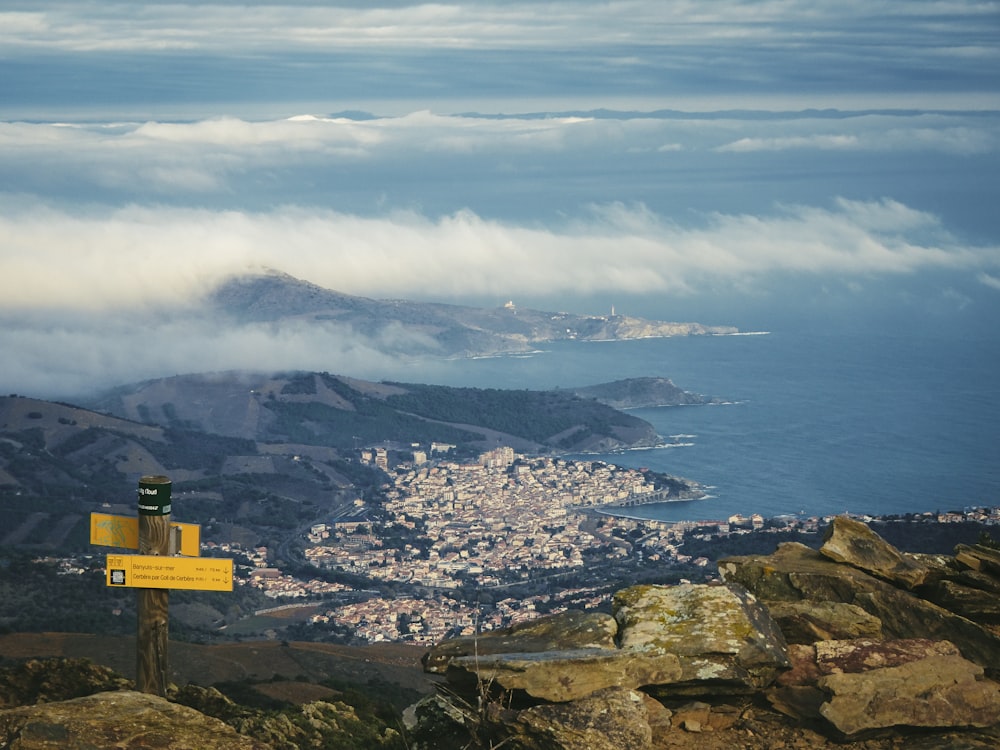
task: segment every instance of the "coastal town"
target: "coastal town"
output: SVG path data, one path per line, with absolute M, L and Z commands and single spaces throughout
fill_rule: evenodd
M 569 608 L 595 608 L 608 603 L 608 587 L 584 581 L 584 571 L 621 564 L 711 577 L 710 560 L 681 554 L 680 548 L 687 534 L 705 538 L 791 529 L 814 535 L 829 522 L 828 518 L 783 518 L 779 522 L 754 515 L 676 524 L 623 516 L 631 505 L 673 499 L 650 472 L 597 462 L 521 456 L 505 446 L 481 455 L 477 462 L 421 461 L 404 464 L 391 471 L 381 521 L 369 517 L 360 498 L 350 516 L 313 524 L 307 535 L 306 557 L 316 568 L 350 573 L 370 580 L 372 590 L 382 583 L 403 587 L 408 593 L 387 598 L 373 593 L 361 600 L 325 607 L 315 599 L 353 591 L 349 584 L 297 579 L 272 566 L 263 547 L 249 552 L 253 567 L 244 580 L 278 602 L 314 609 L 309 620 L 316 629 L 328 628 L 365 642 L 392 641 L 433 643 L 447 636 L 489 630 Z M 1000 508 L 926 515 L 939 524 L 971 520 L 1000 526 Z M 551 583 L 529 595 L 506 593 L 516 585 L 539 581 Z M 489 604 L 468 600 L 471 591 L 488 596 Z M 698 497 L 697 485 L 686 484 L 688 496 Z

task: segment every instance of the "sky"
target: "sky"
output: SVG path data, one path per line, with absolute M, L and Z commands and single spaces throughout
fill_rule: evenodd
M 1000 2 L 961 0 L 752 1 L 392 2 L 0 2 L 0 391 L 50 397 L 180 372 L 238 368 L 321 369 L 374 378 L 397 376 L 398 363 L 382 344 L 336 329 L 222 327 L 199 306 L 215 285 L 232 276 L 270 267 L 346 294 L 494 306 L 509 300 L 540 309 L 626 314 L 742 327 L 912 325 L 993 335 L 1000 307 Z

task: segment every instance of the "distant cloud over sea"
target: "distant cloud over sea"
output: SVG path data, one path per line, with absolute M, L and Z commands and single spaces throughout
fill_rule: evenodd
M 375 373 L 389 365 L 375 342 L 345 333 L 228 329 L 190 313 L 220 279 L 267 266 L 348 294 L 494 305 L 510 299 L 542 309 L 603 310 L 614 304 L 643 316 L 749 327 L 802 319 L 803 309 L 841 320 L 869 318 L 872 309 L 981 327 L 1000 313 L 1000 83 L 1000 8 L 996 2 L 689 2 L 641 0 L 620 2 L 294 3 L 38 2 L 0 9 L 0 350 L 0 386 L 59 388 L 53 357 L 70 348 L 81 370 L 111 379 L 213 366 L 314 362 L 306 353 L 324 347 Z M 136 358 L 134 347 L 149 339 L 173 344 L 172 356 Z

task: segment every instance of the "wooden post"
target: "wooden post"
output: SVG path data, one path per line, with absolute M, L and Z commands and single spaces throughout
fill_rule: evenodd
M 143 589 L 137 591 L 138 626 L 137 631 L 137 688 L 140 692 L 155 694 L 165 697 L 168 680 L 168 619 L 169 591 L 165 589 Z M 171 480 L 164 476 L 142 476 L 138 484 L 138 539 L 140 555 L 168 555 L 170 551 Z

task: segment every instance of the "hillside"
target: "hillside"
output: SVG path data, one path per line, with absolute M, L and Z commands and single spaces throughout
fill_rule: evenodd
M 251 440 L 261 443 L 289 443 L 328 447 L 344 453 L 369 444 L 449 443 L 476 452 L 502 444 L 530 452 L 594 450 L 651 445 L 657 438 L 650 424 L 598 402 L 582 399 L 570 392 L 485 389 L 397 383 L 375 383 L 324 373 L 293 373 L 274 375 L 226 373 L 166 378 L 123 388 L 91 404 L 93 408 L 130 420 Z
M 359 463 L 359 449 L 378 445 L 396 453 L 392 460 L 408 458 L 416 443 L 428 452 L 432 443 L 451 445 L 456 455 L 473 455 L 501 444 L 529 453 L 596 450 L 655 444 L 657 437 L 650 424 L 595 401 L 582 399 L 569 392 L 512 391 L 366 382 L 319 372 L 265 375 L 223 374 L 170 377 L 120 389 L 86 407 L 13 396 L 0 397 L 0 545 L 81 550 L 88 544 L 90 511 L 133 512 L 135 481 L 144 474 L 167 474 L 184 498 L 178 520 L 203 524 L 205 537 L 254 543 L 286 538 L 296 529 L 351 503 L 381 481 L 375 468 Z

